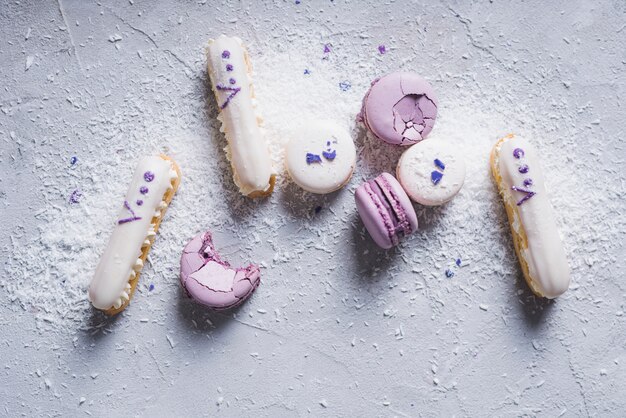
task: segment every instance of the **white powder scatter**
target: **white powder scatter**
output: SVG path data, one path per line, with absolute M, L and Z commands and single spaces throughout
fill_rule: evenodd
M 418 70 L 405 63 L 398 68 L 385 61 L 394 51 L 347 65 L 341 37 L 333 38 L 330 53 L 324 53 L 324 41 L 309 43 L 297 38 L 275 45 L 269 41 L 249 43 L 259 110 L 279 178 L 275 192 L 269 199 L 253 201 L 239 195 L 232 181 L 232 173 L 222 151 L 226 141 L 218 131 L 216 108 L 201 57 L 193 68 L 201 86 L 182 86 L 182 97 L 163 97 L 158 109 L 142 105 L 141 95 L 167 88 L 168 79 L 150 77 L 133 87 L 141 91 L 124 99 L 115 111 L 93 116 L 83 133 L 88 139 L 76 147 L 79 158 L 75 165 L 69 164 L 70 155 L 55 155 L 52 145 L 42 146 L 33 164 L 45 206 L 34 215 L 41 224 L 38 234 L 26 243 L 10 245 L 5 277 L 0 282 L 14 308 L 30 312 L 37 318 L 40 327 L 74 330 L 98 328 L 91 319 L 94 314 L 86 297 L 87 287 L 109 237 L 140 152 L 127 153 L 129 140 L 142 142 L 141 154 L 165 152 L 173 156 L 182 168 L 182 184 L 167 213 L 131 303 L 169 304 L 154 295 L 178 295 L 177 269 L 181 249 L 187 240 L 206 227 L 218 234 L 217 249 L 244 262 L 256 261 L 263 266 L 263 274 L 271 276 L 277 267 L 303 265 L 303 260 L 325 260 L 319 274 L 332 275 L 347 260 L 360 259 L 356 274 L 371 278 L 383 273 L 373 262 L 390 262 L 392 255 L 402 255 L 397 264 L 425 283 L 415 287 L 425 297 L 433 316 L 445 309 L 444 292 L 463 292 L 463 297 L 485 312 L 489 307 L 477 300 L 484 290 L 515 281 L 519 272 L 502 203 L 488 171 L 489 151 L 498 138 L 510 132 L 521 133 L 535 143 L 541 154 L 549 188 L 572 268 L 572 284 L 584 285 L 587 277 L 613 263 L 608 252 L 626 223 L 624 217 L 606 215 L 618 213 L 620 204 L 608 182 L 595 182 L 590 165 L 603 168 L 601 136 L 587 135 L 584 144 L 578 140 L 589 128 L 576 125 L 578 114 L 559 101 L 552 104 L 553 119 L 508 97 L 506 85 L 479 86 L 472 72 L 453 74 L 433 69 L 427 76 L 439 95 L 438 119 L 428 140 L 445 141 L 462 150 L 467 162 L 467 181 L 458 196 L 448 204 L 437 208 L 416 207 L 421 230 L 402 242 L 399 249 L 367 257 L 372 245 L 356 214 L 352 193 L 359 183 L 384 171 L 393 173 L 402 149 L 386 146 L 370 136 L 355 120 L 363 96 L 373 79 L 393 70 Z M 295 187 L 285 174 L 282 151 L 286 142 L 296 134 L 304 119 L 330 119 L 345 127 L 356 141 L 358 160 L 353 178 L 342 192 L 328 196 L 314 196 Z M 459 257 L 473 262 L 448 279 L 444 271 Z M 283 235 L 284 226 L 298 222 L 297 234 Z M 382 308 L 385 320 L 397 315 L 394 309 Z M 77 204 L 68 201 L 75 190 L 82 196 Z M 219 247 L 224 242 L 249 243 L 252 236 L 255 243 Z M 108 41 L 118 44 L 123 37 L 115 33 Z M 406 291 L 406 300 L 414 300 L 418 295 Z M 80 97 L 72 99 L 74 106 L 82 106 Z M 155 321 L 163 309 L 153 309 Z M 531 297 L 525 289 L 518 298 Z M 584 249 L 584 257 L 573 256 Z M 573 158 L 583 152 L 587 158 Z M 256 294 L 263 293 L 263 283 Z
M 27 55 L 25 66 L 25 71 L 28 71 L 32 65 L 34 61 L 34 56 L 29 55 L 28 57 Z

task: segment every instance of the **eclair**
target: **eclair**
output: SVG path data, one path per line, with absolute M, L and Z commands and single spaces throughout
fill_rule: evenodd
M 226 155 L 231 163 L 234 181 L 242 194 L 253 198 L 266 196 L 272 193 L 275 181 L 275 175 L 272 166 L 268 147 L 260 128 L 262 120 L 256 113 L 256 103 L 251 76 L 252 68 L 247 51 L 239 38 L 222 35 L 215 40 L 211 39 L 207 49 L 208 72 L 219 109 L 218 119 L 221 123 L 220 131 L 225 134 L 228 144 L 225 149 Z
M 510 134 L 498 141 L 492 151 L 490 160 L 492 173 L 504 202 L 513 238 L 514 246 L 526 281 L 535 295 L 552 299 L 562 294 L 568 289 L 570 281 L 570 270 L 563 245 L 558 231 L 553 209 L 550 203 L 544 182 L 544 177 L 537 153 L 534 148 L 526 139 Z
M 125 309 L 128 305 L 137 285 L 139 276 L 165 213 L 180 183 L 181 175 L 178 165 L 169 157 L 162 155 L 142 158 L 136 169 L 107 246 L 101 258 L 89 288 L 88 296 L 93 306 L 109 315 L 114 315 Z

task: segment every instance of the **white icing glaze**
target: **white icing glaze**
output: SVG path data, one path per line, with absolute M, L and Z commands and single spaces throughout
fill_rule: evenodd
M 304 189 L 313 193 L 324 194 L 333 192 L 344 186 L 350 179 L 356 163 L 356 151 L 353 140 L 346 130 L 331 122 L 311 122 L 302 126 L 288 144 L 286 148 L 285 158 L 287 169 L 294 182 Z M 319 157 L 319 162 L 307 163 L 307 152 Z M 324 157 L 323 152 L 329 153 Z M 334 151 L 334 158 L 331 157 Z
M 431 137 L 410 147 L 403 153 L 398 163 L 396 173 L 399 181 L 411 199 L 420 204 L 430 206 L 440 205 L 450 200 L 457 194 L 464 184 L 466 169 L 464 160 L 457 148 L 438 138 Z M 434 185 L 432 178 L 432 172 L 437 172 L 443 177 Z M 435 163 L 436 158 L 443 164 L 444 168 L 438 167 Z
M 155 236 L 154 227 L 152 220 L 153 216 L 161 216 L 160 208 L 165 209 L 163 198 L 166 192 L 172 188 L 171 181 L 177 178 L 177 174 L 170 161 L 161 158 L 157 156 L 144 157 L 139 163 L 134 174 L 124 201 L 127 205 L 123 205 L 116 221 L 114 229 L 103 255 L 97 267 L 89 289 L 89 299 L 96 308 L 106 310 L 112 307 L 119 308 L 125 300 L 129 299 L 130 287 L 129 280 L 135 277 L 136 273 L 142 269 L 143 261 L 139 258 L 147 241 L 152 242 Z M 155 176 L 151 181 L 147 181 L 145 173 L 149 172 Z M 148 192 L 142 193 L 141 187 L 146 187 Z M 140 199 L 142 204 L 138 205 Z
M 570 270 L 556 223 L 553 210 L 548 198 L 544 182 L 544 177 L 541 165 L 534 148 L 527 140 L 517 136 L 506 140 L 501 144 L 496 156 L 495 163 L 502 177 L 502 190 L 504 199 L 514 206 L 514 219 L 511 225 L 518 234 L 522 228 L 526 235 L 528 243 L 528 249 L 521 249 L 520 254 L 528 265 L 531 280 L 541 294 L 549 298 L 554 298 L 565 292 L 569 286 L 570 280 Z M 518 204 L 527 194 L 523 192 L 512 190 L 512 186 L 534 192 L 533 196 Z M 518 148 L 523 150 L 523 156 L 516 158 L 513 151 Z M 519 169 L 523 165 L 528 165 L 528 173 L 521 173 Z M 523 183 L 527 179 L 532 179 L 532 185 L 527 186 Z
M 221 35 L 215 40 L 210 40 L 207 52 L 209 75 L 213 84 L 218 104 L 221 109 L 218 118 L 222 124 L 221 131 L 225 133 L 228 143 L 227 155 L 233 167 L 233 177 L 242 194 L 247 195 L 255 191 L 266 192 L 270 187 L 270 178 L 273 173 L 268 147 L 259 127 L 260 120 L 255 113 L 255 108 L 249 60 L 247 53 L 239 38 Z

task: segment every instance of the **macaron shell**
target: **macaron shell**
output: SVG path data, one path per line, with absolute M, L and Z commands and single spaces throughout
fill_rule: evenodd
M 318 121 L 305 124 L 300 128 L 296 136 L 290 140 L 286 148 L 285 158 L 286 168 L 293 181 L 305 190 L 319 194 L 326 194 L 337 190 L 344 186 L 351 178 L 356 162 L 356 149 L 353 141 L 348 131 L 335 123 L 324 121 Z M 315 162 L 307 162 L 307 154 L 312 154 L 320 159 Z
M 365 97 L 361 117 L 368 128 L 380 139 L 388 143 L 396 145 L 411 145 L 424 139 L 431 131 L 435 122 L 437 111 L 438 101 L 433 89 L 428 82 L 417 74 L 405 72 L 396 72 L 383 77 L 373 83 Z M 415 129 L 408 129 L 404 119 L 408 119 L 408 115 L 411 109 L 415 109 L 423 116 L 423 126 L 417 124 Z M 417 108 L 414 96 L 420 96 L 417 102 Z M 420 119 L 417 115 L 415 119 Z
M 430 138 L 412 146 L 403 153 L 397 165 L 396 173 L 402 186 L 410 198 L 416 202 L 428 206 L 435 206 L 443 204 L 453 199 L 463 186 L 466 173 L 466 168 L 464 160 L 460 152 L 450 144 L 438 138 Z M 434 184 L 432 179 L 433 171 L 442 176 L 438 183 Z M 435 163 L 435 158 L 446 167 L 442 169 Z
M 183 250 L 180 266 L 180 278 L 183 288 L 189 297 L 215 310 L 223 310 L 235 307 L 244 302 L 254 291 L 260 283 L 260 271 L 257 265 L 252 265 L 242 268 L 232 268 L 229 263 L 221 259 L 213 246 L 212 237 L 209 232 L 204 232 L 191 239 Z

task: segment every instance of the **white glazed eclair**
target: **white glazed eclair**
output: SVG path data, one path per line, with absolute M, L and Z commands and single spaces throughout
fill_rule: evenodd
M 225 151 L 233 170 L 233 178 L 241 193 L 250 197 L 262 197 L 271 194 L 274 186 L 275 178 L 267 145 L 259 126 L 262 120 L 255 112 L 256 103 L 251 77 L 252 69 L 247 51 L 239 38 L 222 35 L 215 40 L 210 39 L 207 51 L 208 70 L 219 109 L 218 119 L 221 123 L 221 131 L 225 133 L 228 144 Z
M 504 202 L 513 237 L 515 249 L 525 278 L 530 288 L 536 295 L 552 299 L 559 296 L 568 289 L 570 281 L 570 270 L 556 223 L 554 212 L 547 195 L 542 169 L 534 147 L 526 140 L 511 134 L 498 141 L 491 152 L 491 165 L 492 173 Z
M 89 298 L 94 307 L 110 315 L 114 315 L 122 311 L 128 305 L 136 287 L 140 273 L 165 213 L 180 183 L 181 175 L 178 165 L 168 157 L 162 155 L 146 157 L 141 160 L 136 169 L 108 244 L 97 267 L 89 288 Z

